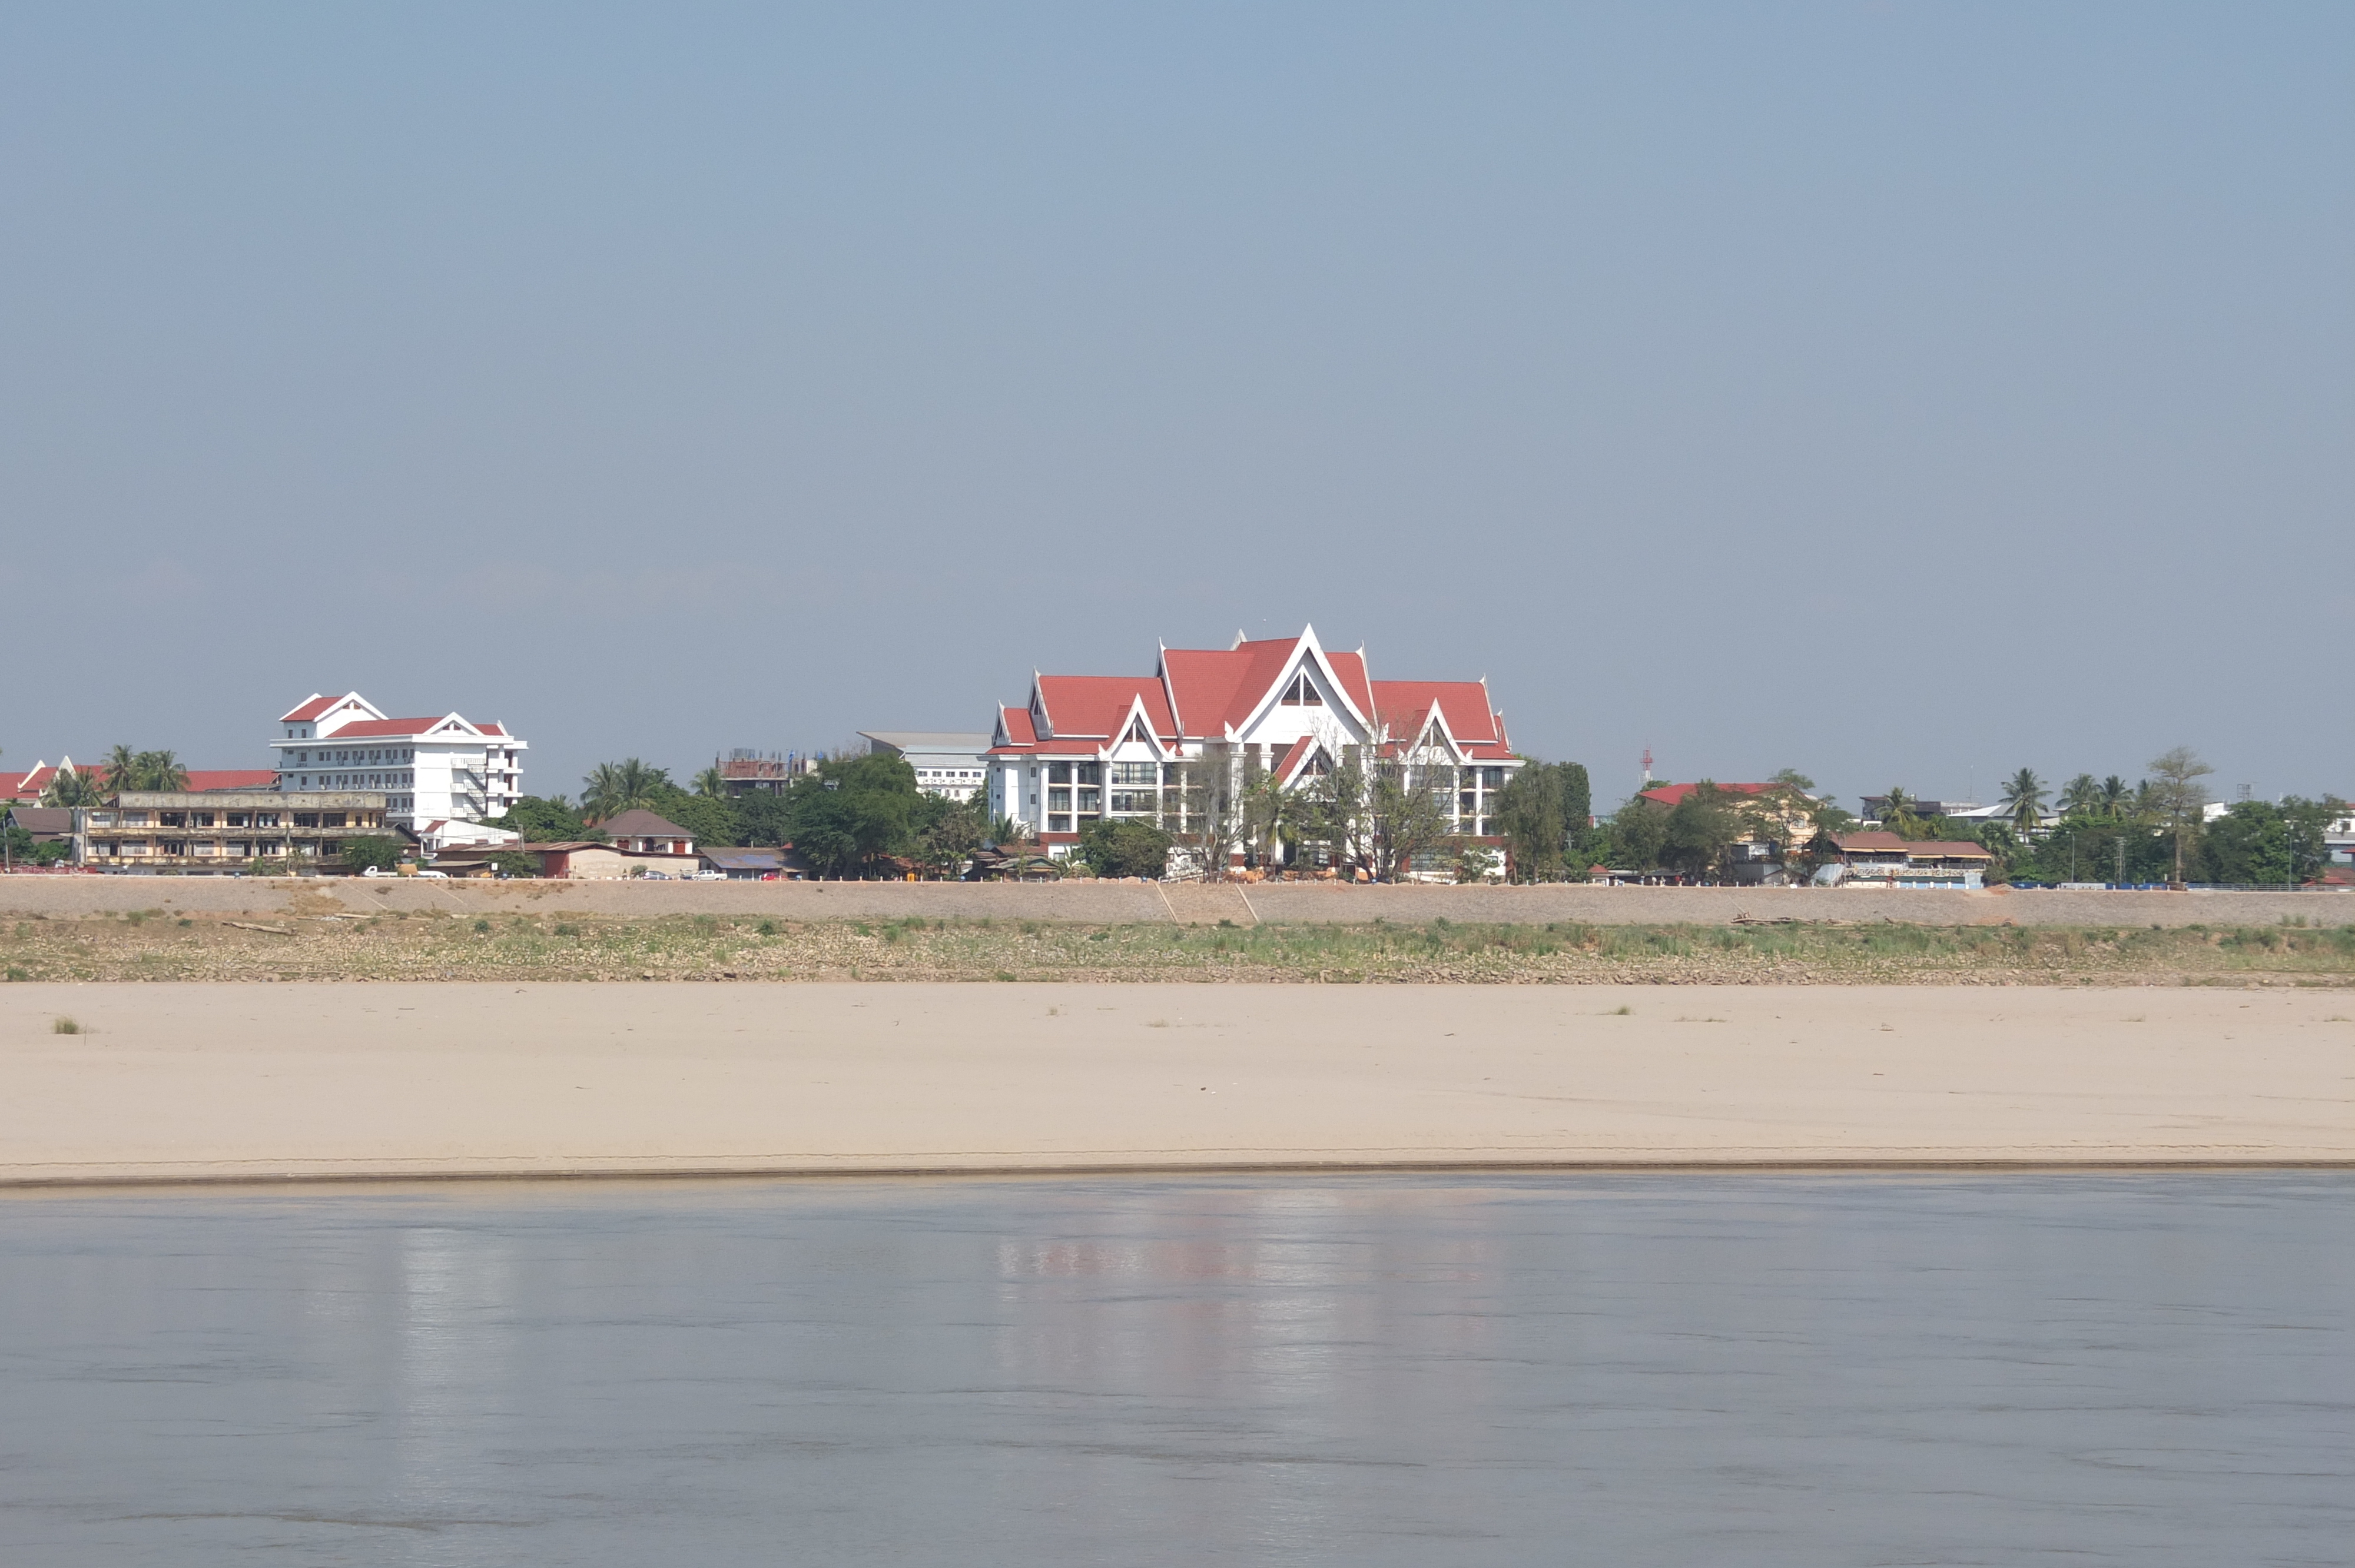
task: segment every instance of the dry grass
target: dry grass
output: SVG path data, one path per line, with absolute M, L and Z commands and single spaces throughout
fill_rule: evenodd
M 200 915 L 171 920 L 150 910 L 123 916 L 16 921 L 0 933 L 0 969 L 9 980 L 1183 980 L 1273 982 L 1650 983 L 2355 984 L 2355 928 L 2283 927 L 2148 929 L 1872 925 L 1684 926 L 1311 925 L 1246 927 L 932 920 L 796 922 L 704 915 L 665 917 L 293 914 L 269 925 Z

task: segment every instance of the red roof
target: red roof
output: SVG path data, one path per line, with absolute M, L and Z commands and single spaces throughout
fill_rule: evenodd
M 427 717 L 355 721 L 340 727 L 329 735 L 319 737 L 320 744 L 329 745 L 354 738 L 413 736 L 425 734 L 443 723 L 449 715 Z
M 187 769 L 187 789 L 192 792 L 275 789 L 278 776 L 274 769 Z M 46 765 L 24 773 L 0 773 L 0 799 L 37 796 L 54 779 L 59 769 L 55 766 Z M 101 765 L 78 766 L 74 771 L 92 778 L 104 788 L 109 772 Z
M 282 715 L 281 722 L 306 722 L 317 718 L 340 699 L 320 695 L 314 695 L 295 709 Z
M 1141 700 L 1155 734 L 1173 738 L 1176 732 L 1159 681 L 1154 677 L 1099 676 L 1039 676 L 1037 684 L 1050 730 L 1059 738 L 1069 736 L 1113 739 L 1129 716 L 1135 704 Z
M 1639 797 L 1669 807 L 1678 805 L 1698 788 L 1698 783 L 1665 784 L 1641 791 Z M 1715 788 L 1723 792 L 1753 795 L 1764 793 L 1777 787 L 1769 783 L 1718 783 Z
M 1157 739 L 1217 739 L 1246 724 L 1309 644 L 1306 632 L 1295 638 L 1240 641 L 1226 650 L 1164 649 L 1156 676 L 1039 676 L 1034 690 L 1055 737 L 1041 741 L 1026 708 L 1005 707 L 999 714 L 1007 743 L 997 750 L 1093 755 L 1114 742 L 1135 704 L 1141 703 Z M 1450 735 L 1469 755 L 1497 761 L 1512 758 L 1500 716 L 1492 712 L 1483 683 L 1369 683 L 1362 653 L 1318 651 L 1341 698 L 1370 725 L 1388 723 L 1394 739 L 1412 740 L 1434 706 L 1444 713 Z
M 1499 716 L 1491 710 L 1485 683 L 1477 682 L 1379 682 L 1371 683 L 1376 712 L 1396 742 L 1410 743 L 1419 737 L 1431 712 L 1435 706 L 1444 716 L 1448 733 L 1469 755 L 1485 758 L 1509 758 L 1511 754 Z

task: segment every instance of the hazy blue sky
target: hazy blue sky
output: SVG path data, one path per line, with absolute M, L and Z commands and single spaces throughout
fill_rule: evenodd
M 726 746 L 822 747 L 861 728 L 979 727 L 1032 672 L 1145 672 L 1156 648 L 1316 628 L 1390 677 L 1488 677 L 1522 750 L 1588 762 L 1606 805 L 1628 791 L 1647 743 L 1668 777 L 1747 778 L 1796 766 L 1839 790 L 1988 791 L 2010 768 L 2127 774 L 2171 745 L 2200 747 L 2230 789 L 2355 792 L 2348 682 L 2355 637 L 2355 5 L 1381 5 L 643 6 L 8 5 L 0 11 L 0 768 L 129 741 L 208 766 L 260 766 L 275 715 L 314 689 L 509 723 L 533 743 L 527 787 L 570 792 L 591 762 L 632 753 L 688 773 Z

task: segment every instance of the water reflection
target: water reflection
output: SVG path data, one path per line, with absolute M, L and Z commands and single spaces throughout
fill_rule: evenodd
M 262 1555 L 366 1563 L 1160 1563 L 1188 1555 L 1295 1563 L 2342 1562 L 2355 1531 L 2355 1179 L 2318 1177 L 1848 1179 L 754 1184 L 8 1199 L 0 1215 L 0 1559 L 53 1563 L 227 1563 Z

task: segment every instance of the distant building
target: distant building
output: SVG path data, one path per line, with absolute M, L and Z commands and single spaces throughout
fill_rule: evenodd
M 1838 860 L 1818 871 L 1817 881 L 1851 887 L 1874 888 L 1979 888 L 1995 856 L 1982 845 L 1967 842 L 1911 841 L 1889 832 L 1864 832 L 1830 837 Z
M 943 732 L 860 732 L 871 753 L 900 757 L 915 770 L 918 787 L 923 792 L 965 802 L 986 789 L 991 735 L 981 733 Z
M 778 753 L 736 748 L 715 759 L 714 768 L 719 774 L 726 795 L 740 799 L 756 793 L 783 793 L 794 779 L 812 771 L 810 759 L 793 753 Z
M 598 824 L 623 862 L 623 874 L 641 876 L 655 873 L 667 876 L 691 876 L 702 869 L 691 832 L 647 810 L 633 808 Z
M 807 865 L 790 847 L 703 848 L 699 853 L 704 864 L 731 880 L 801 880 L 808 874 Z
M 520 754 L 528 746 L 496 724 L 477 725 L 453 712 L 438 717 L 390 718 L 356 692 L 334 698 L 314 694 L 282 717 L 282 736 L 269 743 L 277 753 L 276 787 L 282 791 L 366 790 L 385 795 L 389 821 L 404 827 L 439 819 L 474 821 L 501 814 L 521 797 Z
M 123 791 L 107 806 L 75 810 L 76 861 L 100 869 L 230 873 L 250 870 L 258 861 L 278 862 L 292 867 L 339 868 L 343 839 L 386 835 L 388 827 L 386 800 L 382 794 L 353 791 L 285 792 L 258 789 L 246 791 Z
M 1309 627 L 1295 638 L 1235 641 L 1228 650 L 1162 650 L 1154 673 L 1139 676 L 1036 676 L 1025 705 L 1001 707 L 987 755 L 990 812 L 1030 826 L 1050 853 L 1064 853 L 1093 822 L 1136 817 L 1184 832 L 1188 768 L 1222 768 L 1232 784 L 1271 775 L 1281 789 L 1300 789 L 1337 769 L 1348 757 L 1401 761 L 1444 802 L 1452 833 L 1501 845 L 1494 812 L 1498 794 L 1519 766 L 1483 681 L 1386 682 L 1369 680 L 1364 652 L 1327 652 Z

